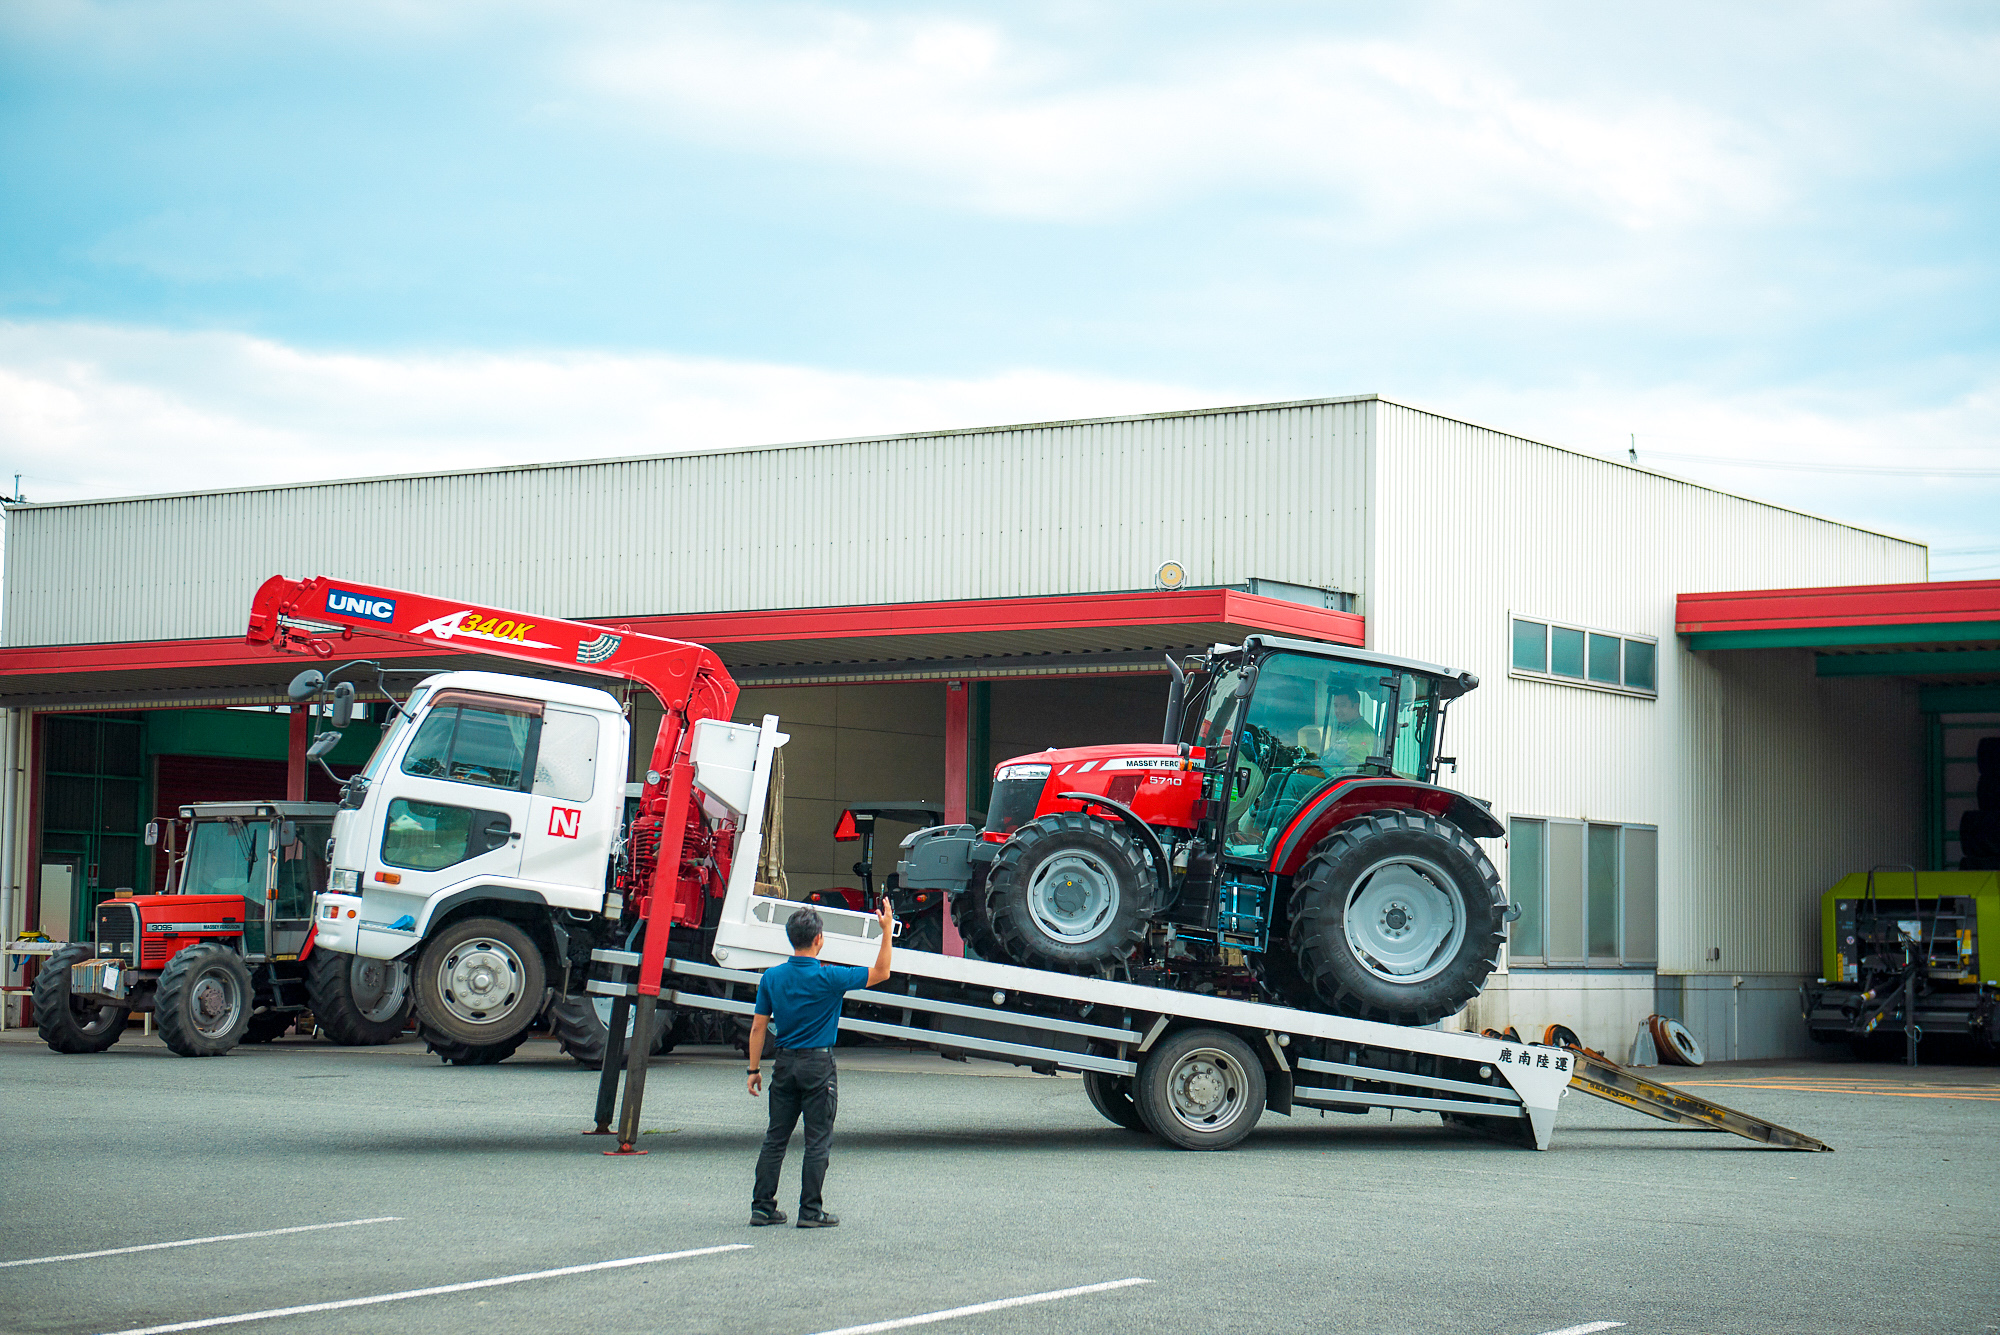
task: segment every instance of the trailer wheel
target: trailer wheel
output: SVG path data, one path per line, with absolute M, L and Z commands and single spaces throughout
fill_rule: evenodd
M 1134 1100 L 1133 1079 L 1102 1072 L 1088 1071 L 1083 1073 L 1085 1091 L 1093 1107 L 1110 1122 L 1129 1131 L 1144 1133 L 1148 1128 L 1138 1112 Z
M 594 994 L 579 996 L 559 996 L 550 1001 L 546 1014 L 551 1033 L 564 1052 L 587 1069 L 601 1069 L 606 1049 L 613 998 Z M 676 1008 L 662 1001 L 656 1008 L 651 1055 L 662 1055 L 674 1047 Z M 630 1038 L 637 1019 L 635 1014 L 628 1016 L 626 1039 Z
M 307 961 L 305 982 L 309 1006 L 321 1029 L 337 1044 L 352 1046 L 375 1046 L 395 1041 L 405 1030 L 412 1005 L 410 966 L 406 962 L 373 959 L 326 950 L 315 950 Z
M 995 856 L 986 883 L 987 911 L 1005 963 L 1070 972 L 1090 972 L 1129 956 L 1144 939 L 1149 863 L 1138 842 L 1120 827 L 1076 811 L 1045 816 L 1018 828 Z
M 1313 850 L 1292 886 L 1289 945 L 1317 1006 L 1330 1012 L 1406 1025 L 1425 1025 L 1452 1015 L 1477 996 L 1497 964 L 1507 904 L 1495 868 L 1475 842 L 1451 823 L 1417 810 L 1391 809 L 1372 813 L 1341 825 Z
M 510 1038 L 489 1044 L 469 1044 L 456 1041 L 429 1028 L 420 1020 L 417 1033 L 424 1041 L 428 1052 L 439 1057 L 442 1063 L 458 1066 L 485 1066 L 497 1064 L 513 1055 L 526 1040 L 528 1031 L 524 1028 Z
M 241 1042 L 248 1044 L 262 1044 L 271 1042 L 285 1033 L 298 1020 L 295 1012 L 272 1012 L 268 1011 L 251 1015 Z
M 1133 1082 L 1136 1109 L 1147 1128 L 1178 1148 L 1200 1150 L 1228 1149 L 1240 1141 L 1255 1127 L 1266 1104 L 1266 1082 L 1263 1067 L 1249 1045 L 1233 1034 L 1216 1028 L 1179 1031 L 1157 1045 L 1146 1058 Z
M 155 1006 L 156 1022 L 166 1046 L 182 1057 L 223 1056 L 241 1042 L 250 1022 L 254 991 L 247 963 L 235 950 L 218 943 L 206 941 L 181 950 L 168 962 L 158 978 Z
M 540 950 L 520 927 L 497 918 L 471 918 L 449 924 L 422 950 L 415 972 L 415 1006 L 425 1025 L 453 1042 L 474 1046 L 495 1046 L 524 1032 L 540 1011 L 544 993 L 544 966 Z
M 76 998 L 70 990 L 70 966 L 93 958 L 92 947 L 82 944 L 63 945 L 47 957 L 36 976 L 31 994 L 39 1036 L 56 1052 L 67 1054 L 98 1053 L 111 1047 L 122 1034 L 130 1012 L 127 1008 L 100 1005 Z

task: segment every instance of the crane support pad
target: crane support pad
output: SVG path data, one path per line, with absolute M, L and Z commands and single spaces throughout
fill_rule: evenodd
M 1807 1135 L 1646 1078 L 1630 1070 L 1580 1050 L 1572 1049 L 1576 1059 L 1570 1087 L 1653 1117 L 1681 1125 L 1728 1132 L 1777 1148 L 1811 1151 L 1831 1151 L 1833 1147 Z

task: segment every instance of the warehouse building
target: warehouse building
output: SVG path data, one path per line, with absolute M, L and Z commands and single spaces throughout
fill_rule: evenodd
M 1488 848 L 1521 912 L 1503 974 L 1456 1024 L 1533 1029 L 1558 1021 L 1617 1053 L 1649 1012 L 1682 1017 L 1719 1057 L 1805 1051 L 1795 989 L 1816 969 L 1817 895 L 1847 871 L 1947 860 L 1948 760 L 1999 721 L 2000 586 L 1927 585 L 1924 547 L 1370 396 L 1201 411 L 9 509 L 0 662 L 0 858 L 7 927 L 78 933 L 96 899 L 160 874 L 140 830 L 183 800 L 301 792 L 311 717 L 272 712 L 299 663 L 242 643 L 251 594 L 267 575 L 325 575 L 695 640 L 714 647 L 744 688 L 738 716 L 781 715 L 787 729 L 787 858 L 794 894 L 854 882 L 833 826 L 847 803 L 918 798 L 977 813 L 993 762 L 1049 746 L 1158 739 L 1169 655 L 1263 631 L 1370 648 L 1478 673 L 1484 684 L 1451 712 L 1444 782 L 1490 803 L 1510 834 Z M 1912 586 L 1917 592 L 1866 594 L 1873 612 L 1702 598 L 1829 586 Z M 399 667 L 513 667 L 479 655 L 358 642 L 355 653 Z M 337 768 L 364 760 L 373 730 L 362 722 L 333 756 Z M 635 699 L 635 735 L 651 737 L 651 700 Z M 1969 589 L 1943 612 L 1922 599 Z

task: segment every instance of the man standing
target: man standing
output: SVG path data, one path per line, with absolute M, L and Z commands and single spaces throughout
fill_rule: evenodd
M 795 955 L 765 972 L 759 984 L 748 1050 L 748 1093 L 754 1098 L 762 1092 L 760 1065 L 765 1037 L 775 1017 L 778 1043 L 770 1094 L 769 1125 L 757 1162 L 750 1223 L 754 1226 L 784 1224 L 788 1217 L 776 1207 L 777 1185 L 790 1136 L 803 1111 L 806 1127 L 798 1228 L 836 1227 L 839 1217 L 823 1209 L 822 1193 L 837 1105 L 837 1072 L 833 1055 L 843 994 L 882 982 L 890 976 L 894 916 L 886 897 L 878 910 L 882 931 L 878 955 L 871 968 L 824 964 L 817 959 L 825 943 L 822 920 L 816 911 L 807 907 L 792 913 L 785 927 Z

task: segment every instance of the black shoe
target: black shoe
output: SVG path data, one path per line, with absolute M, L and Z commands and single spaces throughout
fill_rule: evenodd
M 769 1226 L 786 1224 L 788 1217 L 784 1212 L 775 1208 L 763 1208 L 753 1207 L 749 1224 L 754 1227 Z
M 830 1212 L 821 1211 L 810 1215 L 802 1213 L 796 1225 L 799 1228 L 823 1228 L 839 1226 L 840 1221 L 838 1216 Z

